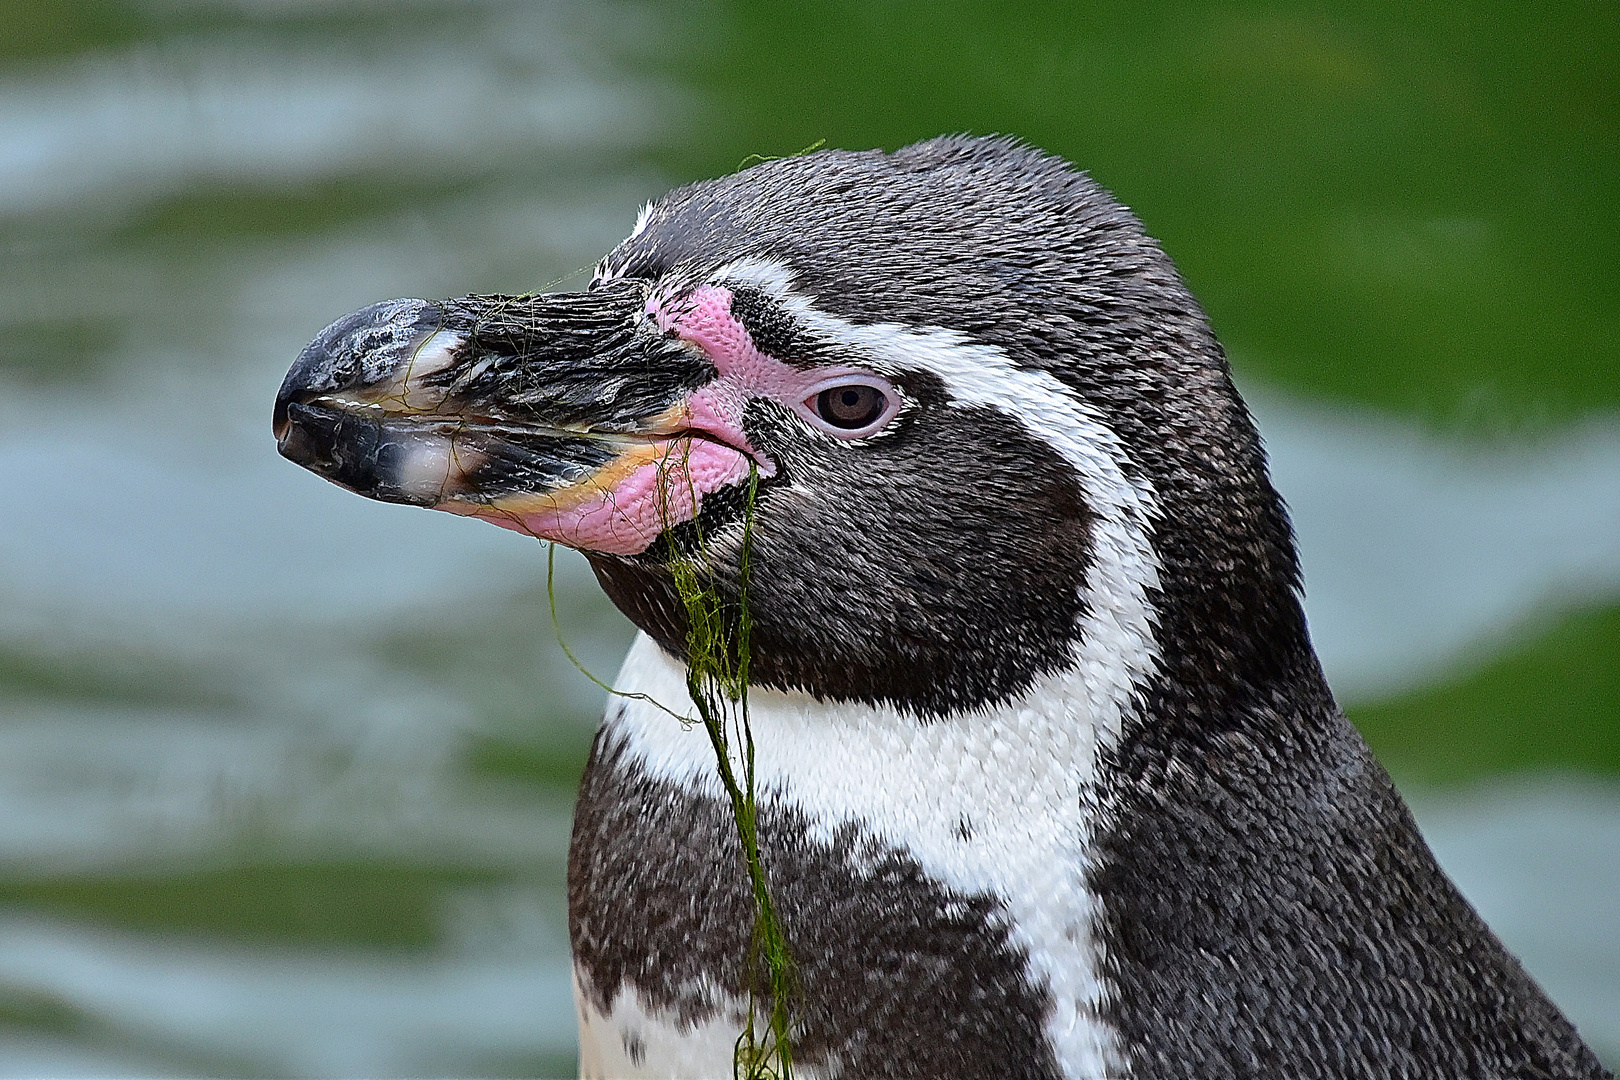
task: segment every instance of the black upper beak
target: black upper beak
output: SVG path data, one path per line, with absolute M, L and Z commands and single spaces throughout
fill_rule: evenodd
M 272 427 L 284 454 L 297 461 L 296 453 L 288 453 L 289 405 L 323 394 L 339 393 L 385 382 L 443 325 L 444 313 L 437 305 L 422 300 L 404 299 L 377 303 L 348 314 L 329 325 L 302 351 L 284 379 L 275 402 Z
M 436 479 L 431 465 L 412 483 L 411 458 L 424 444 L 420 433 L 375 398 L 399 381 L 399 374 L 421 356 L 424 345 L 440 333 L 445 313 L 436 305 L 418 300 L 396 300 L 374 304 L 335 321 L 304 349 L 282 383 L 274 408 L 273 427 L 279 450 L 285 457 L 349 489 L 386 500 L 433 505 L 446 493 L 450 471 L 441 467 Z M 430 355 L 438 356 L 447 340 Z
M 645 315 L 645 289 L 637 283 L 622 283 L 586 293 L 518 297 L 478 296 L 436 303 L 412 299 L 386 301 L 357 311 L 332 323 L 300 354 L 277 394 L 272 423 L 283 456 L 351 490 L 377 499 L 433 506 L 461 503 L 488 506 L 510 495 L 540 495 L 588 478 L 621 454 L 627 442 L 658 426 L 664 413 L 715 374 L 712 364 L 663 334 Z

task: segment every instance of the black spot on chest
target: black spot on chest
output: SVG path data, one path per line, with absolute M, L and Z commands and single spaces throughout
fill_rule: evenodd
M 849 825 L 825 840 L 815 836 L 802 812 L 766 802 L 758 819 L 762 851 L 796 965 L 801 995 L 793 1011 L 800 1035 L 795 1054 L 804 1065 L 835 1064 L 845 1077 L 947 1080 L 1060 1077 L 1043 1029 L 1050 1002 L 1044 988 L 1029 984 L 1024 952 L 1012 942 L 1003 907 L 995 897 L 951 891 L 928 877 L 912 857 Z M 717 1016 L 727 1004 L 720 995 L 740 996 L 752 910 L 731 818 L 720 803 L 647 775 L 608 735 L 600 735 L 585 776 L 576 815 L 569 867 L 570 932 L 577 966 L 594 1007 L 606 1014 L 620 988 L 632 988 L 649 1008 L 690 1024 Z

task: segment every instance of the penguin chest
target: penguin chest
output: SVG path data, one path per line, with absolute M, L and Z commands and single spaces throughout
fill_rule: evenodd
M 882 1077 L 1075 1077 L 1108 1075 L 1114 1057 L 1112 1037 L 1098 1019 L 1101 994 L 1092 930 L 1095 903 L 1086 886 L 1087 794 L 1083 775 L 1004 759 L 1009 775 L 985 771 L 1008 731 L 861 725 L 807 710 L 791 718 L 765 700 L 752 710 L 759 753 L 761 851 L 796 967 L 795 1056 L 801 1074 Z M 666 715 L 638 715 L 633 702 L 615 710 L 599 737 L 576 813 L 569 877 L 570 918 L 586 1075 L 708 1077 L 730 1075 L 734 1043 L 747 1018 L 751 934 L 753 911 L 734 825 L 711 780 L 713 757 L 702 731 L 686 732 Z M 834 723 L 843 740 L 820 727 Z

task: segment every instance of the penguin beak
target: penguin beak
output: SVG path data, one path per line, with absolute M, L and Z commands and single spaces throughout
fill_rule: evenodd
M 646 289 L 636 283 L 618 283 L 593 292 L 522 297 L 486 296 L 439 302 L 405 299 L 378 303 L 334 321 L 303 351 L 285 378 L 275 403 L 273 426 L 281 455 L 341 486 L 369 498 L 446 510 L 587 550 L 616 554 L 640 553 L 666 528 L 697 515 L 703 493 L 744 481 L 761 462 L 740 432 L 693 421 L 692 395 L 717 376 L 706 355 L 666 334 L 647 315 Z

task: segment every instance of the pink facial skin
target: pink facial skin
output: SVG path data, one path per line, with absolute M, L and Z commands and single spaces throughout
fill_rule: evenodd
M 751 462 L 764 477 L 776 475 L 776 465 L 750 445 L 742 427 L 743 412 L 752 398 L 773 398 L 835 437 L 859 437 L 888 422 L 899 404 L 899 393 L 885 382 L 855 368 L 820 368 L 805 372 L 761 352 L 731 310 L 731 289 L 703 285 L 681 296 L 653 296 L 646 306 L 647 316 L 701 350 L 712 360 L 719 376 L 657 421 L 653 431 L 670 437 L 649 439 L 645 450 L 626 453 L 584 482 L 549 494 L 506 499 L 495 505 L 445 504 L 440 507 L 583 550 L 630 556 L 645 551 L 664 529 L 696 518 L 705 494 L 746 483 Z M 822 389 L 853 379 L 880 384 L 888 390 L 889 410 L 876 423 L 860 432 L 838 431 L 821 420 L 807 403 Z
M 899 408 L 900 396 L 893 386 L 858 368 L 836 365 L 802 370 L 759 351 L 744 326 L 730 312 L 732 293 L 721 286 L 703 285 L 673 303 L 654 297 L 647 310 L 666 329 L 673 328 L 680 337 L 702 348 L 715 364 L 720 377 L 691 397 L 689 427 L 709 433 L 732 445 L 748 448 L 741 428 L 743 410 L 750 398 L 771 398 L 794 410 L 816 428 L 843 439 L 863 437 L 884 426 Z M 891 405 L 874 424 L 856 431 L 835 429 L 820 419 L 808 403 L 820 390 L 847 382 L 862 382 L 882 387 Z
M 661 328 L 703 350 L 716 366 L 718 376 L 659 419 L 653 430 L 669 437 L 649 439 L 646 452 L 628 452 L 583 483 L 550 494 L 507 499 L 496 505 L 442 504 L 444 510 L 476 516 L 500 526 L 586 550 L 627 556 L 645 551 L 663 530 L 696 517 L 704 496 L 725 487 L 746 484 L 752 461 L 763 478 L 775 475 L 776 466 L 751 446 L 742 428 L 744 411 L 750 399 L 771 398 L 793 409 L 817 427 L 844 438 L 866 433 L 836 431 L 820 420 L 806 404 L 821 388 L 854 378 L 872 382 L 874 377 L 857 369 L 837 367 L 801 370 L 760 352 L 744 325 L 731 314 L 731 291 L 707 284 L 678 297 L 653 296 L 645 311 Z M 872 428 L 883 426 L 898 406 L 899 394 L 885 383 L 892 406 Z
M 644 551 L 665 528 L 694 518 L 705 493 L 748 482 L 750 457 L 736 449 L 701 438 L 685 437 L 649 440 L 643 449 L 631 451 L 578 485 L 549 494 L 502 500 L 494 506 L 477 506 L 465 503 L 441 507 L 480 518 L 499 526 L 585 550 L 626 556 Z M 761 476 L 774 473 L 761 467 Z

